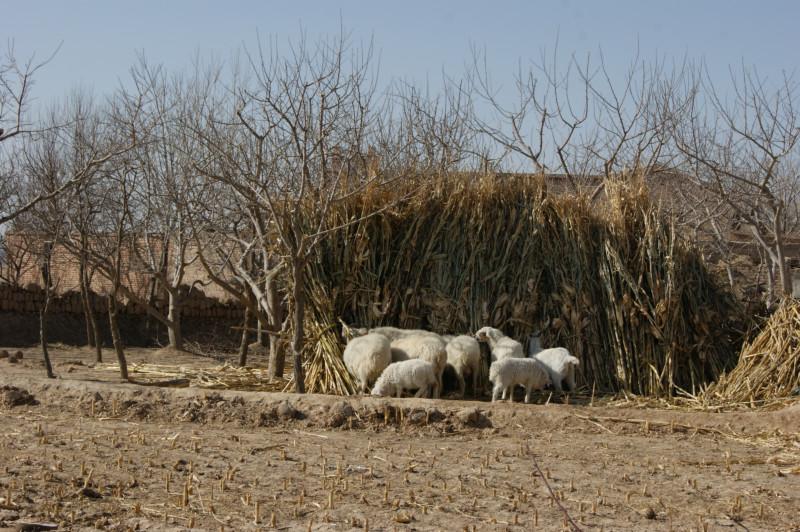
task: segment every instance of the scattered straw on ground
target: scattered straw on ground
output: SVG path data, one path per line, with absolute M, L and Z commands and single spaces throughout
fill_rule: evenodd
M 282 379 L 273 379 L 269 377 L 266 369 L 233 366 L 226 364 L 205 368 L 193 368 L 182 366 L 132 363 L 128 365 L 129 374 L 132 380 L 139 384 L 146 384 L 177 386 L 193 386 L 212 389 L 231 389 L 247 391 L 281 391 L 287 382 Z M 119 372 L 119 364 L 99 364 L 96 369 Z

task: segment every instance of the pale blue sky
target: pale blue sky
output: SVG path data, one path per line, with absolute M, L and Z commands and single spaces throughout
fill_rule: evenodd
M 520 58 L 537 57 L 543 48 L 552 48 L 558 34 L 561 51 L 581 54 L 602 47 L 612 74 L 620 72 L 631 61 L 637 41 L 644 57 L 705 59 L 714 78 L 724 79 L 729 64 L 757 65 L 761 75 L 778 76 L 782 70 L 793 72 L 800 68 L 798 25 L 800 21 L 800 1 L 590 1 L 566 0 L 549 2 L 499 1 L 352 1 L 274 2 L 260 1 L 40 1 L 0 0 L 0 36 L 14 40 L 19 57 L 35 52 L 42 58 L 63 42 L 60 52 L 38 77 L 35 94 L 42 104 L 79 86 L 91 89 L 99 96 L 125 78 L 138 50 L 143 50 L 149 59 L 177 69 L 188 64 L 196 51 L 226 59 L 242 44 L 253 46 L 257 31 L 263 35 L 296 36 L 302 26 L 311 38 L 320 34 L 336 34 L 341 20 L 357 41 L 373 38 L 380 60 L 381 78 L 400 77 L 419 82 L 439 79 L 443 68 L 457 76 L 470 56 L 470 43 L 486 48 L 492 73 L 497 81 L 509 80 Z

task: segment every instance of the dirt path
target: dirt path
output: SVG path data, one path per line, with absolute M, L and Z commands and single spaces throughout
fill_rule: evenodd
M 147 388 L 113 382 L 115 376 L 65 361 L 80 361 L 79 352 L 57 350 L 55 357 L 62 379 L 46 380 L 31 353 L 16 367 L 0 362 L 0 529 L 34 521 L 57 523 L 62 530 L 156 530 L 193 528 L 211 530 L 363 530 L 526 530 L 563 530 L 566 516 L 581 530 L 800 530 L 800 404 L 782 411 L 717 414 L 562 405 L 485 404 L 463 401 L 391 400 L 245 392 Z M 33 398 L 40 404 L 23 404 Z

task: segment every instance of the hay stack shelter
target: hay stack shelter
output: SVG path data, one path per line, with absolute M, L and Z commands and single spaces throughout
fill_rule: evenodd
M 701 397 L 704 402 L 712 404 L 743 404 L 751 406 L 796 395 L 800 385 L 800 300 L 785 300 L 764 325 L 761 331 L 752 342 L 744 345 L 735 368 L 706 389 Z
M 521 340 L 548 318 L 555 320 L 544 336 L 544 345 L 568 347 L 581 361 L 579 383 L 604 391 L 624 390 L 639 394 L 670 395 L 678 387 L 691 391 L 715 378 L 730 365 L 738 347 L 733 325 L 740 315 L 734 298 L 712 278 L 701 258 L 658 213 L 642 192 L 633 192 L 620 185 L 609 185 L 605 203 L 592 205 L 586 197 L 543 197 L 538 181 L 529 177 L 459 177 L 440 178 L 405 190 L 372 190 L 337 206 L 332 213 L 331 227 L 342 226 L 326 237 L 309 269 L 309 314 L 320 340 L 309 360 L 309 390 L 340 393 L 352 391 L 346 383 L 332 384 L 339 365 L 342 339 L 338 337 L 338 319 L 363 326 L 389 325 L 426 328 L 439 332 L 466 332 L 490 324 Z M 352 223 L 381 205 L 392 205 L 374 216 Z

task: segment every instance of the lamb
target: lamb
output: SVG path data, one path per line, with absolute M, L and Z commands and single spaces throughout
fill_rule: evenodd
M 480 347 L 477 341 L 471 335 L 461 335 L 455 336 L 449 335 L 445 335 L 441 337 L 446 341 L 447 363 L 451 365 L 455 371 L 459 385 L 459 396 L 463 397 L 466 389 L 465 376 L 472 376 L 472 388 L 474 396 L 478 394 L 478 379 L 481 361 Z
M 532 359 L 540 361 L 548 372 L 555 392 L 561 395 L 562 391 L 562 381 L 566 380 L 568 390 L 572 392 L 576 389 L 575 376 L 575 368 L 579 365 L 579 361 L 576 357 L 572 356 L 566 348 L 552 348 L 542 350 L 534 354 Z
M 369 387 L 381 374 L 391 362 L 391 348 L 389 340 L 383 335 L 370 333 L 350 340 L 345 348 L 343 355 L 344 362 L 349 372 L 359 380 L 361 393 L 367 393 Z
M 542 389 L 551 383 L 549 373 L 542 363 L 535 359 L 508 357 L 491 364 L 489 378 L 493 385 L 492 402 L 497 401 L 501 394 L 503 400 L 508 394 L 509 400 L 513 402 L 513 386 L 518 385 L 525 387 L 525 403 L 529 403 L 533 391 Z
M 424 334 L 412 334 L 399 337 L 391 342 L 391 354 L 392 362 L 404 361 L 411 359 L 420 359 L 428 362 L 432 365 L 437 381 L 437 386 L 434 393 L 434 397 L 438 399 L 442 383 L 442 377 L 447 361 L 447 354 L 445 342 L 441 337 L 432 333 L 426 333 Z
M 490 327 L 484 327 L 477 332 L 475 336 L 478 341 L 484 342 L 488 342 L 491 352 L 491 361 L 493 362 L 502 360 L 506 358 L 524 358 L 524 354 L 522 344 L 511 338 L 504 335 L 501 330 Z
M 385 369 L 374 385 L 371 395 L 380 396 L 394 396 L 400 398 L 404 390 L 418 389 L 415 397 L 427 396 L 432 388 L 434 397 L 438 397 L 438 384 L 433 365 L 424 360 L 411 359 L 392 363 Z

